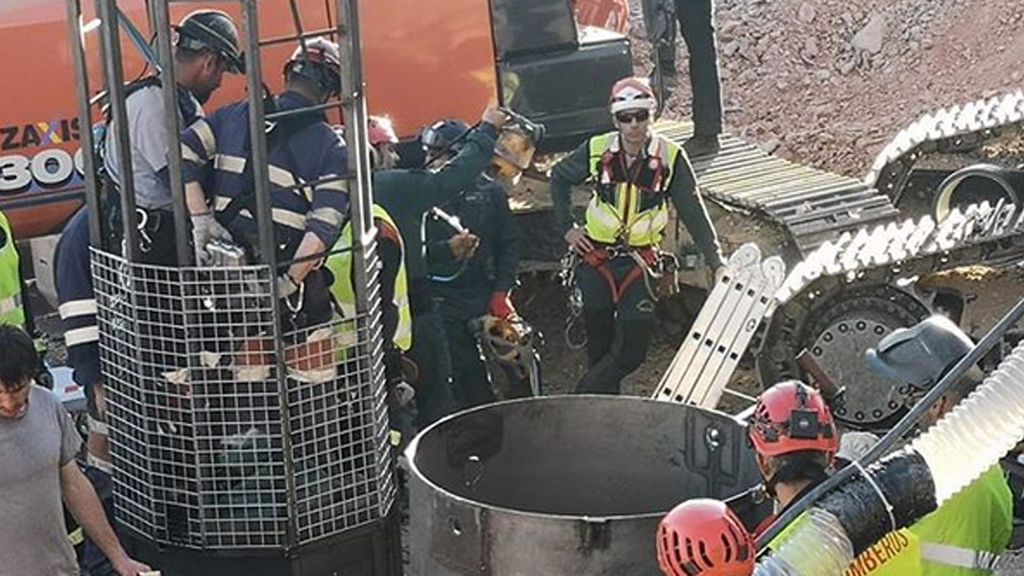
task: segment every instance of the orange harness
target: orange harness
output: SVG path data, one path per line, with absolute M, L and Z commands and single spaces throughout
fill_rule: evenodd
M 597 247 L 582 256 L 583 260 L 603 277 L 609 286 L 614 304 L 618 304 L 624 294 L 651 269 L 657 265 L 658 255 L 652 247 L 633 248 L 622 251 L 616 249 L 610 250 L 603 247 Z M 616 281 L 615 276 L 608 264 L 614 257 L 632 255 L 635 262 L 633 267 L 620 284 Z

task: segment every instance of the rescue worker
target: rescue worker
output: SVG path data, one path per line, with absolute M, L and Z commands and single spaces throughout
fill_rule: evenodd
M 656 547 L 659 565 L 664 576 L 750 576 L 754 571 L 756 550 L 753 540 L 740 520 L 724 503 L 711 499 L 693 499 L 679 504 L 660 521 L 656 538 Z
M 1013 496 L 998 463 L 950 499 L 938 509 L 911 526 L 910 531 L 920 540 L 921 574 L 928 576 L 961 576 L 992 574 L 997 560 L 1010 541 L 1013 521 Z M 911 402 L 917 402 L 973 348 L 973 342 L 958 326 L 946 317 L 935 315 L 910 328 L 901 328 L 884 337 L 875 348 L 866 353 L 868 365 L 878 374 L 899 383 Z M 984 373 L 975 365 L 930 409 L 919 425 L 922 430 L 928 428 L 949 412 L 984 380 Z
M 151 76 L 128 85 L 125 103 L 131 146 L 131 158 L 136 206 L 140 214 L 141 259 L 144 263 L 171 266 L 177 265 L 171 191 L 167 160 L 169 141 L 165 126 L 164 103 L 159 76 Z M 175 27 L 174 74 L 178 87 L 179 119 L 185 128 L 204 116 L 202 106 L 220 86 L 224 72 L 240 74 L 244 69 L 236 25 L 226 13 L 215 10 L 198 10 L 189 14 Z M 110 121 L 104 141 L 102 174 L 107 192 L 104 210 L 113 251 L 119 251 L 121 230 L 120 203 L 116 200 L 122 179 L 115 122 Z M 194 191 L 186 195 L 191 218 L 192 234 L 196 244 L 205 245 L 212 237 L 223 237 L 224 233 L 207 209 L 203 198 Z
M 778 514 L 827 478 L 840 445 L 838 434 L 830 411 L 819 391 L 799 381 L 786 381 L 774 385 L 759 396 L 748 426 L 748 435 L 755 450 L 758 467 L 764 479 L 764 489 L 775 501 Z M 904 528 L 886 536 L 859 555 L 845 572 L 845 576 L 885 575 L 898 576 L 911 576 L 919 573 L 919 551 L 915 538 Z M 768 545 L 776 550 L 788 535 L 788 528 Z M 764 531 L 775 516 L 765 520 L 755 531 L 755 536 Z
M 268 126 L 267 145 L 277 262 L 284 267 L 276 271 L 279 298 L 283 299 L 281 325 L 292 352 L 299 364 L 288 363 L 291 376 L 319 382 L 334 376 L 333 359 L 307 366 L 305 345 L 314 346 L 316 341 L 331 336 L 318 327 L 332 319 L 333 308 L 325 277 L 318 265 L 320 258 L 339 238 L 349 209 L 347 188 L 343 178 L 347 170 L 344 144 L 321 111 L 309 110 L 282 117 Z M 189 197 L 205 197 L 204 186 L 212 198 L 211 206 L 194 207 L 214 216 L 252 260 L 262 260 L 256 206 L 248 103 L 242 102 L 224 107 L 206 119 L 199 119 L 183 136 L 184 179 Z M 337 44 L 319 36 L 296 48 L 284 67 L 285 93 L 265 101 L 266 113 L 293 111 L 320 105 L 340 92 L 341 56 Z M 197 234 L 196 248 L 200 261 L 205 261 L 206 246 Z M 295 187 L 300 182 L 310 183 L 306 192 Z
M 97 308 L 94 294 L 90 261 L 90 245 L 89 222 L 87 208 L 83 206 L 67 223 L 58 242 L 55 259 L 55 281 L 67 355 L 67 364 L 72 370 L 73 381 L 85 390 L 87 400 L 88 436 L 86 444 L 86 464 L 82 471 L 92 484 L 104 508 L 108 521 L 114 524 L 114 509 L 112 475 L 113 471 L 110 456 L 106 393 L 100 370 L 99 335 L 97 323 Z M 109 562 L 92 540 L 87 538 L 84 542 L 79 564 L 86 574 L 95 575 L 109 573 Z
M 487 315 L 506 320 L 517 314 L 508 294 L 516 284 L 521 236 L 509 206 L 507 194 L 501 183 L 481 174 L 464 192 L 439 207 L 448 215 L 457 218 L 464 230 L 456 233 L 449 224 L 438 218 L 427 219 L 428 265 L 431 276 L 431 285 L 444 327 L 451 359 L 453 387 L 460 409 L 496 400 L 489 374 L 472 321 Z M 470 129 L 462 120 L 450 119 L 437 122 L 423 131 L 420 140 L 427 159 L 427 169 L 435 169 L 449 161 L 463 147 L 457 139 Z
M 412 346 L 409 355 L 418 373 L 415 380 L 417 415 L 414 423 L 421 429 L 452 411 L 451 366 L 442 323 L 433 299 L 424 256 L 424 240 L 421 228 L 423 217 L 431 208 L 449 201 L 471 185 L 481 173 L 490 166 L 499 130 L 506 124 L 506 115 L 491 105 L 483 112 L 480 124 L 466 135 L 464 145 L 451 161 L 437 170 L 395 169 L 376 171 L 373 176 L 373 188 L 376 201 L 395 219 L 405 244 L 405 255 L 409 286 L 409 297 L 413 323 Z
M 404 434 L 410 432 L 409 423 L 402 420 L 399 410 L 412 399 L 412 389 L 404 382 L 402 354 L 410 349 L 412 344 L 412 319 L 409 303 L 403 239 L 394 220 L 381 205 L 373 204 L 373 217 L 377 232 L 377 255 L 381 262 L 380 281 L 382 331 L 384 344 L 384 364 L 393 444 L 399 445 Z M 325 262 L 325 268 L 331 275 L 329 282 L 331 293 L 344 319 L 355 318 L 357 305 L 352 251 L 353 235 L 351 218 L 343 229 L 340 237 Z M 399 141 L 388 119 L 371 116 L 368 121 L 368 137 L 371 153 L 371 165 L 374 170 L 382 169 L 382 165 L 393 166 L 393 159 L 385 153 Z M 340 346 L 348 350 L 357 345 L 358 328 L 353 321 L 341 323 Z
M 569 248 L 583 258 L 575 273 L 583 296 L 583 316 L 588 338 L 587 349 L 589 368 L 575 390 L 579 393 L 618 394 L 622 378 L 634 371 L 645 360 L 654 324 L 655 295 L 649 287 L 652 273 L 661 265 L 659 247 L 668 219 L 668 203 L 670 199 L 704 256 L 706 264 L 717 271 L 722 261 L 716 234 L 699 193 L 694 173 L 683 149 L 650 130 L 650 119 L 656 106 L 655 97 L 649 86 L 639 78 L 624 78 L 613 86 L 609 105 L 618 131 L 592 137 L 553 167 L 551 175 L 551 192 L 556 214 Z M 571 213 L 571 187 L 590 180 L 595 186 L 582 227 L 574 222 Z
M 661 84 L 662 96 L 666 97 L 675 91 L 677 84 L 676 59 L 676 18 L 689 54 L 689 71 L 692 100 L 692 117 L 694 125 L 694 134 L 683 146 L 690 158 L 715 154 L 720 148 L 719 137 L 723 129 L 723 108 L 714 23 L 714 0 L 643 0 L 643 9 L 648 38 L 652 41 L 655 54 L 655 80 Z
M 0 210 L 0 325 L 6 324 L 26 329 L 27 316 L 22 294 L 22 279 L 20 269 L 20 260 L 12 228 L 5 214 Z

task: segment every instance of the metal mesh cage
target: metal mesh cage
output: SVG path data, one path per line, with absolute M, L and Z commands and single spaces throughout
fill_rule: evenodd
M 168 268 L 136 264 L 94 248 L 92 262 L 98 310 L 102 366 L 111 400 L 110 412 L 118 514 L 124 525 L 158 543 L 207 548 L 277 548 L 297 546 L 368 524 L 387 515 L 396 493 L 389 467 L 390 451 L 384 386 L 377 258 L 369 252 L 368 312 L 296 330 L 289 320 L 297 313 L 272 298 L 273 275 L 267 266 L 219 268 Z M 275 341 L 282 340 L 283 358 L 279 358 Z

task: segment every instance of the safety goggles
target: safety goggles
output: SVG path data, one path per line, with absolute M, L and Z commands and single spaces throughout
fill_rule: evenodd
M 647 110 L 636 110 L 632 111 L 621 111 L 615 114 L 616 121 L 622 124 L 628 124 L 632 122 L 645 122 L 649 120 L 650 116 L 650 112 Z

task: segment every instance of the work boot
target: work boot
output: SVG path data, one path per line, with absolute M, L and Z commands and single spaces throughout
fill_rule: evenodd
M 684 143 L 683 147 L 689 158 L 694 158 L 716 154 L 720 149 L 720 144 L 718 134 L 696 134 Z

